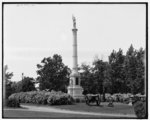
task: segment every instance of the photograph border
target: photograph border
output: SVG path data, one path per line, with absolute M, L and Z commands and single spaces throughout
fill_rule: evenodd
M 2 2 L 2 118 L 6 118 L 8 117 L 4 117 L 4 111 L 3 104 L 4 106 L 3 96 L 4 96 L 3 94 L 4 90 L 3 92 L 4 83 L 3 85 L 4 79 L 4 5 L 13 4 L 37 4 L 41 5 L 54 4 L 58 5 L 59 4 L 65 4 L 63 5 L 68 4 L 90 4 L 88 5 L 93 4 L 145 4 L 146 14 L 146 35 L 145 33 L 146 37 L 146 43 L 145 47 L 146 51 L 146 68 L 145 66 L 146 74 L 146 79 L 145 77 L 146 81 L 146 109 L 147 113 L 146 114 L 146 118 L 148 118 L 148 2 Z M 13 117 L 11 119 L 58 119 L 58 118 L 32 118 L 28 117 L 24 118 L 18 117 L 17 118 Z M 64 118 L 60 118 L 59 119 L 63 119 Z M 66 119 L 71 119 L 69 118 L 68 118 Z M 106 118 L 105 118 L 103 119 L 108 119 Z M 111 118 L 109 119 L 114 119 L 112 118 Z M 118 119 L 123 119 L 121 118 L 120 118 Z M 89 117 L 88 119 L 90 119 Z M 127 117 L 126 119 L 128 119 Z M 136 117 L 135 119 L 137 119 Z M 9 117 L 8 118 L 10 119 Z

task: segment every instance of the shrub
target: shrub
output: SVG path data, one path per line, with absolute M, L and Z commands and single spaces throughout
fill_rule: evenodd
M 129 104 L 129 98 L 124 98 L 123 103 L 128 104 Z
M 143 119 L 146 117 L 146 102 L 138 101 L 133 104 L 135 113 L 138 118 Z
M 41 93 L 37 94 L 34 96 L 36 104 L 46 104 L 47 102 L 45 95 Z
M 42 104 L 56 105 L 67 104 L 72 104 L 73 102 L 73 98 L 69 95 L 60 91 L 59 92 L 51 91 L 53 92 L 41 91 L 29 91 L 31 92 L 27 92 L 15 93 L 8 97 L 11 99 L 14 99 L 21 102 L 22 103 L 27 103 Z
M 81 99 L 81 101 L 79 102 L 85 103 L 85 99 Z
M 20 107 L 20 104 L 18 100 L 14 99 L 7 99 L 6 102 L 6 106 L 9 107 Z
M 69 104 L 73 104 L 73 98 L 69 95 L 65 93 L 59 93 L 61 92 L 57 93 L 58 92 L 54 93 L 53 93 L 48 97 L 47 102 L 49 105 L 62 105 Z
M 80 99 L 78 98 L 76 98 L 75 101 L 76 103 L 80 103 Z

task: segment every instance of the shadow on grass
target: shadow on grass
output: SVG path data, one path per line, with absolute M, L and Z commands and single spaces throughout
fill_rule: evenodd
M 21 107 L 23 106 L 17 107 L 12 107 L 4 106 L 3 109 L 29 109 L 26 107 Z

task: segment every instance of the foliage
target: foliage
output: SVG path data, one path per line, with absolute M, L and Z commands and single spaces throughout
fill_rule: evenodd
M 41 90 L 49 89 L 50 92 L 51 90 L 67 92 L 67 88 L 69 81 L 69 77 L 70 71 L 68 67 L 64 65 L 62 61 L 62 57 L 59 55 L 55 54 L 51 59 L 51 57 L 45 58 L 41 61 L 41 64 L 37 64 L 37 68 L 38 68 L 37 72 L 38 76 L 37 78 L 37 82 L 39 82 L 40 91 Z
M 93 94 L 97 92 L 97 88 L 93 88 L 96 86 L 96 80 L 94 79 L 94 75 L 92 72 L 93 67 L 92 69 L 89 65 L 83 64 L 82 64 L 81 68 L 83 71 L 81 75 L 81 85 L 83 88 L 84 89 L 83 94 L 93 93 Z
M 10 82 L 11 78 L 13 77 L 13 73 L 11 72 L 12 73 L 7 72 L 8 68 L 8 66 L 6 64 L 4 67 L 4 77 L 6 84 Z
M 83 95 L 84 94 L 88 94 L 88 93 L 92 94 L 96 94 L 98 93 L 102 94 L 103 93 L 104 98 L 102 99 L 105 99 L 105 95 L 104 97 L 105 92 L 110 91 L 110 89 L 108 88 L 111 84 L 109 74 L 109 68 L 110 68 L 108 63 L 98 59 L 93 62 L 93 67 L 88 66 L 90 65 L 82 64 L 81 68 L 83 71 L 81 77 L 81 84 L 84 89 Z
M 139 119 L 142 119 L 146 118 L 146 102 L 138 101 L 133 104 L 135 113 L 136 115 Z
M 108 100 L 108 97 L 106 93 L 108 93 L 112 95 L 114 101 L 129 103 L 129 98 L 128 93 L 132 93 L 134 95 L 138 93 L 143 94 L 144 94 L 144 85 L 145 77 L 144 68 L 145 70 L 144 63 L 144 58 L 145 52 L 146 51 L 141 48 L 139 50 L 135 50 L 132 44 L 127 51 L 125 55 L 123 55 L 123 51 L 124 50 L 120 49 L 117 51 L 113 50 L 109 57 L 108 62 L 98 59 L 94 60 L 92 66 L 86 64 L 82 64 L 80 68 L 83 72 L 81 74 L 81 85 L 84 89 L 83 94 L 89 94 L 87 93 L 96 94 L 100 94 L 102 95 L 101 100 L 102 98 L 102 101 Z M 62 57 L 56 54 L 52 57 L 44 58 L 41 62 L 40 64 L 37 64 L 37 68 L 38 68 L 37 72 L 38 76 L 36 80 L 40 83 L 39 84 L 40 90 L 46 90 L 51 91 L 51 90 L 67 92 L 67 87 L 69 83 L 69 79 L 70 69 L 66 66 L 64 65 L 62 61 Z M 14 92 L 28 91 L 35 90 L 34 86 L 32 81 L 34 81 L 33 78 L 25 77 L 23 80 L 16 83 L 15 82 L 11 82 L 10 80 L 13 75 L 13 73 L 8 73 L 5 69 L 5 74 L 7 73 L 5 82 L 6 81 L 8 81 L 6 85 L 7 93 L 7 97 Z M 51 92 L 43 92 L 39 91 L 41 92 L 39 93 L 34 92 L 35 95 L 31 94 L 27 94 L 20 95 L 21 99 L 21 100 L 25 100 L 24 98 L 26 98 L 25 102 L 29 102 L 43 104 L 47 104 L 47 99 L 49 98 L 49 104 L 51 100 L 54 101 L 60 101 L 57 99 L 63 99 L 59 97 L 61 96 L 56 95 L 52 95 Z M 49 97 L 51 94 L 51 98 L 50 99 Z M 122 93 L 120 94 L 116 95 L 118 94 L 116 93 Z
M 3 98 L 8 99 L 8 97 L 12 94 L 12 90 L 11 85 L 12 84 L 11 79 L 13 77 L 13 73 L 11 72 L 12 73 L 7 72 L 8 68 L 8 67 L 6 64 L 4 67 L 4 71 L 3 76 L 4 74 L 3 84 L 4 88 L 3 86 L 4 91 L 3 89 L 4 93 L 2 94 L 4 95 Z
M 24 79 L 22 81 L 22 90 L 20 90 L 24 92 L 31 91 L 35 90 L 34 81 L 34 79 L 29 77 L 24 77 Z
M 139 92 L 142 93 L 144 92 L 144 65 L 143 60 L 144 62 L 143 58 L 144 60 L 144 52 L 142 48 L 138 51 L 134 50 L 133 46 L 131 45 L 126 54 L 124 65 L 125 79 L 125 81 L 129 91 L 130 92 L 134 94 L 139 93 Z
M 59 94 L 55 93 L 56 94 L 52 94 L 48 97 L 47 102 L 49 105 L 61 105 L 72 104 L 72 100 L 71 96 L 65 93 L 61 94 L 63 93 Z
M 100 59 L 97 60 L 93 62 L 94 68 L 93 69 L 95 78 L 97 82 L 97 86 L 100 86 L 98 87 L 97 88 L 99 93 L 103 93 L 104 91 L 104 84 L 103 86 L 104 80 L 104 71 L 106 70 L 106 66 L 107 62 L 103 62 L 103 60 L 98 60 Z
M 109 107 L 114 107 L 113 102 L 113 97 L 108 97 L 108 103 L 109 101 L 108 106 Z
M 111 88 L 111 93 L 114 94 L 112 93 L 117 93 L 121 91 L 124 92 L 124 73 L 123 68 L 124 58 L 125 58 L 123 54 L 123 52 L 120 48 L 118 52 L 117 52 L 113 50 L 109 57 L 110 72 Z M 116 88 L 118 89 L 115 89 Z
M 101 100 L 105 101 L 105 93 L 115 94 L 116 93 L 126 93 L 124 94 L 130 93 L 135 94 L 139 93 L 144 94 L 144 85 L 145 77 L 144 68 L 145 70 L 144 64 L 145 60 L 144 58 L 145 52 L 141 47 L 139 50 L 135 50 L 133 47 L 133 45 L 131 45 L 127 51 L 125 55 L 123 55 L 123 50 L 121 49 L 118 51 L 113 50 L 109 57 L 108 62 L 106 62 L 97 58 L 97 59 L 93 61 L 93 66 L 88 65 L 86 64 L 82 64 L 80 68 L 83 71 L 81 75 L 81 84 L 84 89 L 83 95 L 84 94 L 89 94 L 87 93 L 96 94 L 104 94 L 102 95 L 103 99 Z M 123 101 L 123 98 L 119 98 L 121 102 L 122 101 Z M 124 100 L 124 101 L 128 101 L 128 99 Z
M 22 88 L 22 82 L 20 81 L 16 82 L 12 82 L 11 86 L 13 93 L 19 92 L 23 91 L 21 90 Z
M 18 100 L 14 99 L 7 99 L 5 104 L 6 104 L 7 107 L 20 107 L 20 104 Z
M 73 98 L 69 95 L 65 93 L 58 91 L 60 92 L 51 91 L 53 92 L 41 91 L 31 91 L 29 92 L 25 92 L 15 93 L 10 96 L 9 95 L 9 99 L 14 99 L 21 102 L 22 103 L 26 103 L 41 104 L 57 105 L 68 104 L 72 104 L 73 102 Z
M 133 95 L 129 93 L 125 94 L 119 93 L 112 94 L 106 93 L 105 96 L 107 102 L 109 102 L 110 98 L 109 100 L 110 96 L 113 100 L 113 102 L 120 102 L 128 104 L 129 103 L 129 99 L 132 95 L 133 97 Z M 101 97 L 102 99 L 102 96 Z
M 110 81 L 109 75 L 108 70 L 109 72 L 109 67 L 108 62 L 103 62 L 105 61 L 101 60 L 98 59 L 94 61 L 93 64 L 94 65 L 93 70 L 95 78 L 97 82 L 96 83 L 97 93 L 103 94 L 103 101 L 105 101 L 105 92 L 108 92 L 105 90 L 109 90 L 105 88 L 108 88 Z
M 76 103 L 80 103 L 80 99 L 78 98 L 76 98 L 75 101 Z
M 15 92 L 21 92 L 32 91 L 36 90 L 35 86 L 34 85 L 34 79 L 30 77 L 25 77 L 20 81 L 16 82 L 12 82 L 11 86 L 15 94 Z

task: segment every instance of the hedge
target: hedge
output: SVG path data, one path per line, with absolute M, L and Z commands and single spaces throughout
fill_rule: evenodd
M 15 93 L 10 96 L 9 95 L 9 99 L 14 99 L 22 103 L 26 103 L 41 104 L 57 105 L 68 104 L 73 104 L 73 99 L 69 94 L 61 92 L 61 91 L 56 92 L 54 91 L 49 92 L 45 91 L 31 91 L 29 92 L 25 92 Z
M 9 107 L 13 107 L 17 108 L 20 107 L 20 102 L 15 99 L 7 99 L 5 102 L 5 106 Z
M 117 93 L 112 95 L 108 93 L 106 93 L 105 96 L 106 102 L 109 102 L 109 97 L 111 96 L 113 98 L 113 102 L 120 102 L 128 104 L 129 102 L 130 95 L 131 96 L 133 95 L 129 93 L 125 94 Z M 101 101 L 103 101 L 102 98 L 103 98 L 101 94 Z
M 135 113 L 138 118 L 142 119 L 146 118 L 146 102 L 138 101 L 133 104 Z

